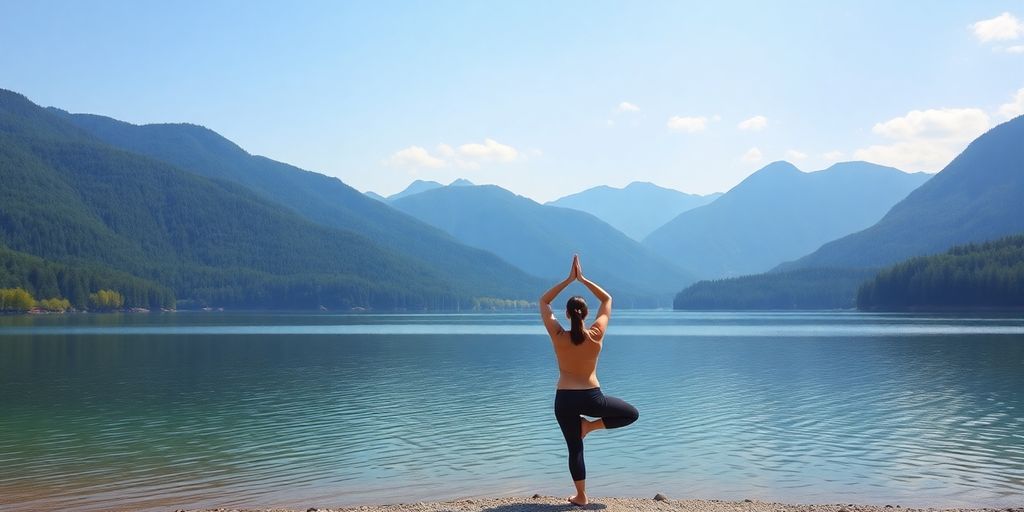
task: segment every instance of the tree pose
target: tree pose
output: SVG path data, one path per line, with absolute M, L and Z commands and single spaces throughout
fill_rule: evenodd
M 554 347 L 560 374 L 556 388 L 554 412 L 568 447 L 568 466 L 578 494 L 569 498 L 570 503 L 581 506 L 588 504 L 585 486 L 586 471 L 584 461 L 583 439 L 593 430 L 620 428 L 635 422 L 639 416 L 638 410 L 623 400 L 602 394 L 596 373 L 596 367 L 610 315 L 612 300 L 610 295 L 598 285 L 583 276 L 578 256 L 574 255 L 569 277 L 555 285 L 540 298 L 540 314 Z M 568 299 L 565 313 L 571 325 L 569 332 L 564 330 L 552 311 L 551 303 L 563 289 L 575 280 L 581 281 L 601 302 L 596 318 L 588 329 L 583 322 L 589 313 L 584 297 L 574 296 Z M 597 418 L 590 421 L 582 416 Z

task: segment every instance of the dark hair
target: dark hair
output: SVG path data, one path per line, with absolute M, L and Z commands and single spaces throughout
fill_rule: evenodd
M 566 306 L 566 310 L 571 322 L 571 329 L 570 333 L 571 341 L 577 345 L 581 344 L 585 339 L 583 321 L 586 317 L 588 313 L 588 307 L 583 297 L 579 296 L 574 296 L 568 299 Z

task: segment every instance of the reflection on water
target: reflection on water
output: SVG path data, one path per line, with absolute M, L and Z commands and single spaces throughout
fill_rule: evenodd
M 0 510 L 81 509 L 241 506 L 323 506 L 506 494 L 560 494 L 570 490 L 564 447 L 552 410 L 556 365 L 548 342 L 533 313 L 520 315 L 337 315 L 231 314 L 99 315 L 0 318 Z M 614 318 L 599 370 L 604 392 L 627 399 L 641 410 L 641 419 L 629 428 L 587 436 L 588 482 L 596 495 L 650 495 L 660 491 L 672 496 L 945 506 L 1002 506 L 1024 503 L 1024 321 L 1018 319 L 830 313 L 686 314 L 667 312 L 624 312 Z

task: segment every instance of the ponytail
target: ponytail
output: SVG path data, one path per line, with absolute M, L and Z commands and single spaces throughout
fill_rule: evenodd
M 578 309 L 574 309 L 570 312 L 571 328 L 570 335 L 573 343 L 578 345 L 584 341 L 583 324 L 582 312 Z
M 566 306 L 566 310 L 571 323 L 570 337 L 572 342 L 577 345 L 581 344 L 585 341 L 584 324 L 584 319 L 587 315 L 588 311 L 587 305 L 582 297 L 574 296 L 569 299 Z

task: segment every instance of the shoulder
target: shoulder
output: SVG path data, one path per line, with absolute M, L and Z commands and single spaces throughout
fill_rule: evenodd
M 592 325 L 587 331 L 591 339 L 596 342 L 600 342 L 603 340 L 604 332 L 599 325 Z

